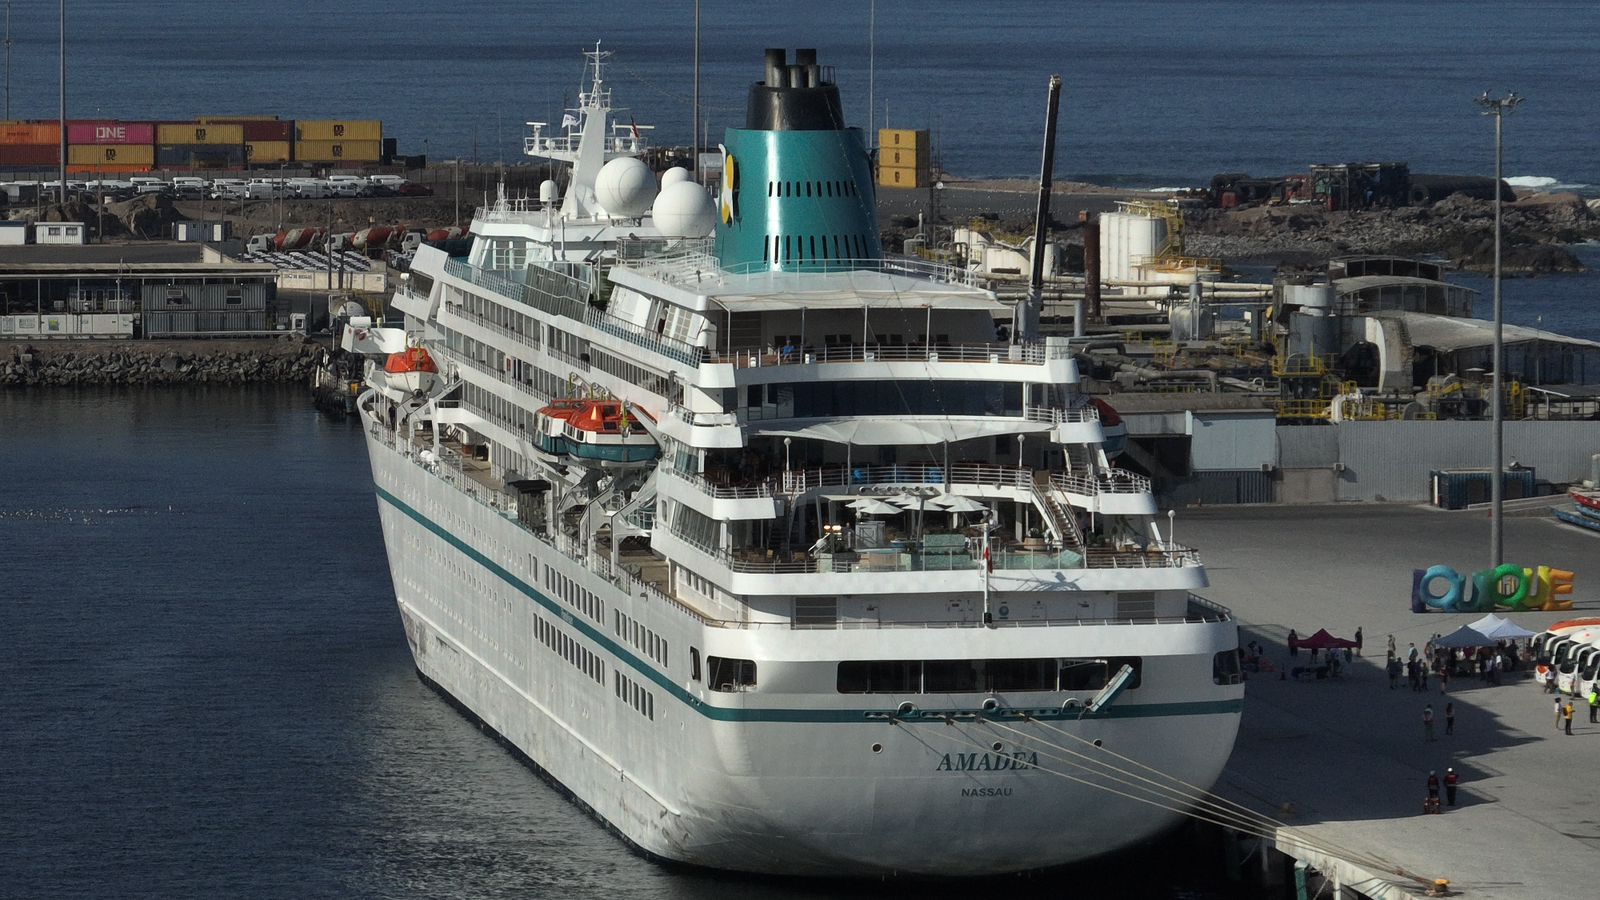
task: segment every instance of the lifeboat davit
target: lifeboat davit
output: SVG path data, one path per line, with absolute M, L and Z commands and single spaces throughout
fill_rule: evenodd
M 1126 425 L 1117 411 L 1106 401 L 1098 397 L 1092 397 L 1090 401 L 1098 411 L 1104 437 L 1103 448 L 1109 461 L 1119 456 L 1124 450 L 1128 433 Z
M 580 463 L 610 466 L 644 464 L 659 456 L 659 447 L 649 433 L 639 425 L 637 414 L 624 402 L 612 399 L 562 399 L 538 410 L 535 419 L 535 440 L 537 448 L 548 454 L 570 458 Z
M 429 353 L 423 347 L 414 347 L 388 355 L 384 368 L 389 384 L 396 388 L 413 393 L 425 394 L 431 391 L 437 382 L 439 369 Z

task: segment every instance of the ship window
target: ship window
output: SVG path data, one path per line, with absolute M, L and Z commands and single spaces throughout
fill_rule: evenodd
M 991 691 L 1054 691 L 1057 685 L 1058 661 L 1054 659 L 1036 658 L 1017 659 L 992 659 L 986 661 L 987 689 Z
M 844 258 L 840 252 L 839 236 L 836 234 L 832 236 L 834 258 Z
M 225 304 L 230 305 L 241 305 L 243 301 L 242 292 L 242 288 L 235 287 L 225 288 Z
M 808 237 L 810 257 L 814 260 L 817 258 L 816 245 L 816 239 L 814 235 Z
M 756 684 L 756 665 L 754 661 L 748 660 L 707 656 L 711 688 L 720 692 L 732 692 L 753 688 Z
M 1060 689 L 1066 691 L 1097 691 L 1103 689 L 1111 678 L 1124 664 L 1133 666 L 1133 676 L 1126 687 L 1130 690 L 1137 689 L 1142 682 L 1142 659 L 1138 657 L 1112 657 L 1103 659 L 1068 659 L 1062 661 Z
M 786 263 L 791 258 L 790 247 L 790 236 L 786 235 L 783 238 L 783 258 Z
M 809 182 L 805 182 L 805 194 L 808 198 L 812 196 L 812 183 L 808 181 Z
M 699 649 L 691 647 L 690 650 L 691 675 L 692 680 L 700 681 L 702 677 L 701 671 L 700 654 Z
M 775 194 L 775 183 L 769 180 L 768 185 L 768 196 L 772 198 Z
M 924 662 L 924 690 L 928 693 L 961 693 L 980 691 L 980 676 L 981 660 L 938 660 Z
M 839 693 L 921 693 L 922 663 L 918 661 L 847 661 L 839 663 L 837 677 L 837 689 Z
M 1213 680 L 1216 685 L 1234 685 L 1242 683 L 1243 678 L 1238 650 L 1226 650 L 1215 654 L 1213 660 Z
M 833 196 L 833 181 L 828 181 L 823 183 L 823 188 L 825 196 L 829 197 Z

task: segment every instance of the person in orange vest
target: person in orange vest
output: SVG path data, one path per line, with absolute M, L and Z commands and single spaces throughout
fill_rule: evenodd
M 1444 783 L 1446 800 L 1446 804 L 1452 807 L 1456 805 L 1458 778 L 1453 768 L 1447 768 L 1447 773 L 1444 779 Z
M 1569 699 L 1565 705 L 1564 710 L 1565 733 L 1569 735 L 1573 734 L 1572 729 L 1573 712 L 1574 712 L 1572 703 Z

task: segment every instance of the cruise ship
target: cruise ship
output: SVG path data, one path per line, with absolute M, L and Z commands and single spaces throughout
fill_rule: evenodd
M 562 164 L 565 183 L 544 182 L 537 199 L 501 197 L 475 213 L 471 254 L 457 259 L 424 247 L 391 304 L 404 323 L 359 321 L 345 332 L 346 349 L 377 355 L 359 402 L 399 614 L 420 676 L 487 726 L 626 843 L 654 858 L 725 870 L 817 876 L 976 876 L 1071 864 L 1149 838 L 1178 821 L 1185 803 L 1141 794 L 1127 768 L 1205 790 L 1217 779 L 1234 745 L 1243 701 L 1236 625 L 1227 609 L 1200 596 L 1207 578 L 1195 550 L 1175 543 L 1145 478 L 1115 467 L 1097 406 L 1081 393 L 1068 341 L 1031 335 L 1027 317 L 957 270 L 882 253 L 876 225 L 872 154 L 860 129 L 846 126 L 833 73 L 812 50 L 767 50 L 762 78 L 749 88 L 745 127 L 726 130 L 720 184 L 708 190 L 679 168 L 658 176 L 641 162 L 647 131 L 616 115 L 597 45 L 577 107 L 558 129 L 532 122 L 526 154 Z

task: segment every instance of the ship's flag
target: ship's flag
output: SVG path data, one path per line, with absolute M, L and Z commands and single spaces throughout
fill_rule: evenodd
M 578 121 L 576 117 L 569 113 L 564 113 L 561 126 L 564 130 L 578 127 Z
M 636 142 L 640 137 L 638 129 L 633 118 L 630 115 L 630 128 L 632 137 Z
M 983 554 L 983 558 L 986 572 L 992 573 L 993 569 L 993 562 L 989 548 L 986 544 Z

